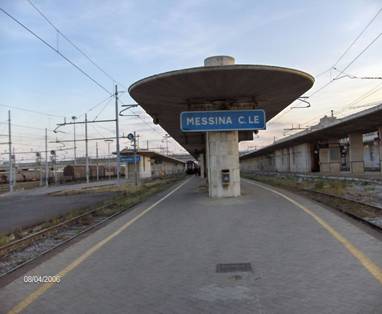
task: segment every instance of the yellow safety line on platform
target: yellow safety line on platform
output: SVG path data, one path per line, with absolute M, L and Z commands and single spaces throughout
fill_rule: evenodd
M 301 209 L 319 223 L 324 229 L 344 246 L 361 264 L 382 286 L 382 269 L 369 258 L 360 250 L 348 240 L 325 221 L 311 210 L 301 204 L 288 196 L 278 191 L 266 186 L 262 184 L 257 183 L 250 181 L 246 180 L 244 181 L 248 183 L 259 187 L 272 192 L 284 198 L 293 204 Z
M 129 221 L 123 225 L 114 232 L 104 239 L 99 242 L 89 249 L 79 257 L 66 267 L 62 270 L 56 275 L 62 278 L 71 271 L 80 265 L 84 261 L 103 246 L 106 244 L 135 222 L 141 218 L 156 206 L 167 198 L 191 180 L 193 178 L 190 178 L 178 186 L 170 192 L 150 206 L 144 210 L 139 214 Z M 10 310 L 7 314 L 12 314 L 19 313 L 25 309 L 47 291 L 47 290 L 58 283 L 53 282 L 45 283 L 38 288 L 30 294 Z

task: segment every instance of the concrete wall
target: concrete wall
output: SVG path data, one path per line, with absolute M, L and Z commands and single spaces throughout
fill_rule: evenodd
M 164 160 L 152 160 L 151 163 L 151 176 L 154 177 L 160 177 L 184 173 L 185 169 L 185 165 L 182 163 L 175 162 Z
M 311 155 L 310 146 L 309 144 L 299 144 L 301 145 L 294 146 L 290 148 L 290 171 L 293 172 L 301 172 L 303 173 L 310 172 L 312 167 Z
M 349 146 L 350 167 L 350 171 L 354 174 L 362 174 L 364 171 L 364 165 L 363 156 L 364 152 L 363 137 L 362 133 L 354 133 L 349 135 L 349 140 L 350 148 Z
M 335 174 L 340 172 L 341 165 L 341 161 L 340 146 L 337 140 L 331 140 L 327 145 L 329 146 L 327 147 L 323 147 L 319 149 L 319 156 L 320 172 L 325 173 L 331 173 Z
M 141 178 L 147 178 L 151 177 L 151 157 L 141 156 L 141 159 L 139 163 L 139 173 Z
M 313 159 L 311 148 L 312 144 L 316 147 L 316 143 L 310 143 L 297 145 L 282 149 L 278 149 L 273 152 L 257 156 L 240 160 L 240 170 L 245 173 L 254 172 L 279 172 L 308 173 L 312 171 Z M 367 175 L 372 174 L 382 174 L 382 126 L 378 130 L 378 139 L 375 135 L 374 141 L 364 140 L 362 133 L 353 133 L 348 136 L 348 145 L 347 152 L 348 164 L 350 168 L 350 173 L 355 175 L 363 174 L 368 170 Z M 320 143 L 319 153 L 319 161 L 320 173 L 327 174 L 334 174 L 349 173 L 349 169 L 345 166 L 341 168 L 341 146 L 346 145 L 338 139 L 331 139 L 326 143 Z
M 140 155 L 140 160 L 137 164 L 137 170 L 139 174 L 139 178 L 147 178 L 151 177 L 151 164 L 150 157 Z M 126 168 L 126 177 L 132 179 L 130 178 L 134 178 L 135 174 L 135 167 L 134 163 L 129 163 Z
M 305 173 L 311 171 L 312 164 L 310 146 L 309 144 L 301 144 L 288 148 L 277 150 L 273 153 L 265 155 L 241 160 L 240 164 L 240 168 L 242 172 L 254 172 L 258 171 L 265 172 L 269 171 L 286 172 L 294 172 Z
M 180 162 L 161 159 L 154 159 L 147 156 L 140 155 L 140 160 L 137 164 L 139 176 L 141 179 L 153 177 L 159 177 L 171 175 L 180 174 L 185 172 L 185 164 Z M 127 178 L 133 179 L 135 174 L 135 167 L 134 163 L 129 163 L 127 168 Z

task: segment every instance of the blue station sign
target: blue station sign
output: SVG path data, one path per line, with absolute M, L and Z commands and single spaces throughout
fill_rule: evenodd
M 137 155 L 135 159 L 134 156 L 122 156 L 120 157 L 120 161 L 124 163 L 135 163 L 136 160 L 137 164 L 140 160 L 140 155 Z
M 246 130 L 257 130 L 266 128 L 266 119 L 264 110 L 239 110 L 205 111 L 192 111 L 182 112 L 180 116 L 180 126 L 182 132 L 198 132 L 221 131 Z

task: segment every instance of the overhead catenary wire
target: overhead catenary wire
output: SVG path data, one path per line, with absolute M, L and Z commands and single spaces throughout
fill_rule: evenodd
M 131 111 L 135 116 L 136 114 L 138 118 L 144 123 L 148 126 L 155 132 L 161 135 L 161 136 L 163 135 L 162 132 L 161 132 L 145 120 L 135 111 L 131 109 Z M 126 106 L 126 104 L 119 99 L 122 104 Z
M 382 8 L 380 8 L 377 12 L 372 18 L 366 25 L 358 35 L 350 44 L 340 56 L 337 60 L 332 67 L 336 67 L 337 65 L 343 58 L 347 53 L 356 43 L 362 36 L 370 26 L 376 19 L 378 15 L 382 12 Z
M 48 113 L 43 112 L 34 110 L 21 107 L 11 105 L 1 104 L 0 105 L 2 107 L 18 110 L 41 115 L 52 117 L 57 117 L 61 118 L 65 116 Z
M 115 84 L 117 83 L 122 86 L 122 87 L 127 89 L 123 84 L 118 81 L 109 73 L 103 68 L 99 65 L 86 53 L 66 35 L 48 18 L 46 14 L 43 13 L 41 9 L 36 6 L 31 0 L 27 0 L 29 4 L 33 7 L 44 20 L 61 36 L 71 45 L 93 65 L 106 76 Z
M 373 87 L 365 93 L 358 97 L 341 108 L 338 112 L 338 113 L 342 113 L 346 111 L 346 108 L 353 109 L 357 109 L 359 108 L 372 106 L 374 104 L 367 104 L 360 106 L 354 106 L 363 100 L 367 98 L 381 90 L 382 90 L 382 83 L 380 83 Z M 320 114 L 302 123 L 302 124 L 306 125 L 312 121 L 313 121 L 322 116 L 322 114 Z
M 112 93 L 100 83 L 95 79 L 91 76 L 84 70 L 59 51 L 59 50 L 55 48 L 41 37 L 13 16 L 5 10 L 2 8 L 0 8 L 1 11 L 18 24 L 38 39 L 48 47 L 59 55 L 89 79 L 99 87 L 109 94 L 109 96 L 114 96 L 114 94 Z M 149 124 L 142 118 L 138 116 L 138 117 L 154 131 L 160 134 L 158 130 L 154 127 Z M 50 24 L 58 31 L 59 31 L 61 35 L 62 33 L 53 23 L 52 24 L 48 18 Z M 111 79 L 115 82 L 117 80 Z M 40 9 L 39 12 L 41 12 L 42 13 Z M 64 39 L 68 38 L 64 35 L 66 38 Z M 122 83 L 121 86 L 123 86 Z
M 339 72 L 334 78 L 327 82 L 318 89 L 310 94 L 309 97 L 316 95 L 326 88 L 341 77 L 341 75 L 357 61 L 382 35 L 382 32 L 377 35 L 368 45 L 349 62 L 341 71 L 336 68 L 337 65 L 344 57 L 361 37 L 375 20 L 382 11 L 381 7 L 377 12 L 356 37 L 344 51 L 330 68 L 318 74 L 316 77 L 320 76 L 332 70 Z M 276 118 L 277 120 L 281 117 L 290 112 L 290 110 L 283 113 Z M 307 121 L 302 124 L 306 124 L 311 121 L 317 119 L 317 116 Z M 274 122 L 276 121 L 271 121 Z
M 111 95 L 107 97 L 101 101 L 92 106 L 92 107 L 85 112 L 78 116 L 78 118 L 82 117 L 83 116 L 87 113 L 89 113 L 99 106 L 106 102 L 107 101 L 114 97 L 114 95 Z
M 110 103 L 111 98 L 109 98 L 109 99 L 102 108 L 96 115 L 93 120 L 95 121 L 102 113 Z
M 11 123 L 11 126 L 23 128 L 25 128 L 39 130 L 45 130 L 45 128 L 34 127 L 32 126 L 20 124 Z M 7 122 L 0 122 L 0 124 L 7 124 Z M 52 129 L 48 129 L 48 131 L 53 131 Z
M 381 32 L 358 54 L 341 70 L 339 70 L 339 73 L 332 79 L 326 83 L 318 89 L 309 95 L 309 97 L 311 97 L 319 93 L 324 89 L 330 85 L 335 81 L 349 68 L 375 43 L 382 35 L 382 32 Z
M 27 0 L 34 9 L 52 26 L 55 30 L 58 33 L 66 40 L 78 51 L 86 58 L 95 66 L 108 77 L 115 83 L 118 81 L 114 78 L 102 68 L 91 59 L 88 54 L 87 54 L 80 48 L 75 44 L 55 25 L 53 23 L 34 3 L 30 0 Z M 150 125 L 142 118 L 138 116 L 139 118 L 154 131 L 157 132 L 159 131 L 153 127 Z M 107 106 L 108 105 L 105 105 L 102 110 L 98 113 L 95 119 L 95 121 L 98 117 L 103 111 Z M 58 53 L 59 53 L 58 49 L 53 49 L 55 48 L 51 47 L 52 49 Z M 124 84 L 118 83 L 122 86 L 127 89 L 127 88 L 122 85 Z M 91 109 L 88 111 L 91 111 L 92 107 Z
M 357 60 L 382 36 L 382 32 L 377 35 L 365 48 L 346 65 L 342 70 L 337 70 L 336 66 L 343 58 L 347 53 L 362 36 L 373 22 L 374 22 L 378 15 L 382 12 L 382 8 L 380 8 L 370 21 L 367 24 L 363 29 L 345 50 L 336 61 L 333 66 L 326 70 L 318 74 L 316 77 L 320 76 L 334 69 L 339 72 L 335 77 L 326 83 L 317 90 L 310 94 L 309 97 L 311 97 L 317 94 L 330 85 L 335 81 L 338 80 L 341 75 Z M 287 112 L 286 110 L 271 122 L 275 122 L 285 115 L 290 112 L 294 108 L 290 108 Z M 311 121 L 314 119 L 310 120 Z
M 110 95 L 114 95 L 110 91 L 84 70 L 82 68 L 67 57 L 57 49 L 55 48 L 49 43 L 40 36 L 33 31 L 28 27 L 2 8 L 0 8 L 1 11 L 19 25 L 39 40 L 48 47 L 55 52 L 85 76 L 100 88 Z
M 348 107 L 352 109 L 356 109 L 355 108 L 351 106 L 353 106 L 357 104 L 363 100 L 369 97 L 377 92 L 382 89 L 382 83 L 380 83 L 378 84 L 356 99 L 344 106 L 345 107 L 343 108 Z
M 349 45 L 344 51 L 338 58 L 334 64 L 328 69 L 324 71 L 323 71 L 315 76 L 316 78 L 325 74 L 329 72 L 335 67 L 338 65 L 338 64 L 363 35 L 371 25 L 376 19 L 381 12 L 382 12 L 382 8 L 380 8 L 372 18 L 365 26 L 352 42 Z

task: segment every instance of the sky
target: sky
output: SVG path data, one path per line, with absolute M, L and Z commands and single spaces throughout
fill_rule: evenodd
M 114 79 L 118 81 L 121 101 L 125 104 L 133 103 L 126 89 L 134 82 L 147 76 L 171 70 L 200 66 L 206 57 L 214 55 L 229 55 L 235 57 L 237 64 L 263 64 L 295 68 L 311 74 L 316 78 L 314 86 L 306 95 L 310 95 L 338 74 L 332 67 L 350 44 L 382 7 L 382 0 L 372 0 L 306 1 L 200 0 L 181 1 L 115 0 L 71 0 L 63 1 L 31 0 L 56 26 L 64 34 Z M 57 124 L 74 116 L 83 121 L 85 112 L 89 119 L 114 119 L 114 99 L 103 102 L 109 95 L 101 88 L 0 11 L 0 143 L 6 142 L 7 128 L 7 111 L 11 108 L 13 141 L 18 160 L 34 160 L 34 154 L 21 154 L 25 152 L 44 150 L 44 129 L 48 128 L 49 149 L 65 149 L 58 152 L 60 159 L 71 159 L 73 143 L 50 143 L 59 140 L 72 140 L 73 126 L 60 127 L 60 133 L 52 133 Z M 335 81 L 318 93 L 309 98 L 310 108 L 289 110 L 291 106 L 304 105 L 297 101 L 269 122 L 266 131 L 261 131 L 253 141 L 240 143 L 240 149 L 245 150 L 262 147 L 288 134 L 284 129 L 299 126 L 304 127 L 317 123 L 319 118 L 333 110 L 336 116 L 341 117 L 368 108 L 363 105 L 377 103 L 382 100 L 382 79 L 365 80 L 345 78 Z M 115 83 L 75 49 L 40 16 L 27 0 L 0 0 L 0 7 L 24 24 L 86 72 L 111 93 Z M 140 107 L 129 113 L 136 116 L 121 117 L 120 133 L 126 135 L 135 130 L 140 136 L 140 146 L 158 149 L 167 146 L 163 138 L 166 132 L 151 123 L 151 119 Z M 382 76 L 382 35 L 346 70 L 346 74 L 373 77 Z M 382 29 L 382 12 L 335 67 L 342 70 L 379 35 Z M 89 138 L 110 137 L 115 135 L 113 122 L 89 125 Z M 173 140 L 169 140 L 169 151 L 180 153 L 183 149 Z M 99 155 L 107 155 L 107 142 L 98 141 Z M 6 160 L 7 145 L 1 144 L 0 162 Z M 78 139 L 84 138 L 84 127 L 78 125 L 75 131 Z M 95 140 L 89 143 L 90 156 L 95 156 Z M 85 150 L 83 142 L 79 142 L 77 155 L 82 156 Z M 121 147 L 129 146 L 130 140 L 121 139 Z M 374 92 L 367 97 L 369 91 Z

